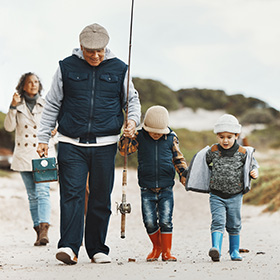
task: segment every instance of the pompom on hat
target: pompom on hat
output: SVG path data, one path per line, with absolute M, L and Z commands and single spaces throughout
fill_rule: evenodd
M 239 134 L 241 131 L 241 126 L 238 121 L 237 118 L 232 115 L 228 114 L 224 114 L 218 119 L 214 126 L 214 132 L 215 134 L 219 133 L 226 132 L 237 134 Z
M 92 49 L 96 50 L 100 49 L 104 49 L 107 45 L 109 41 L 109 35 L 106 29 L 100 25 L 96 23 L 95 23 L 85 27 L 81 32 L 79 36 L 80 44 L 84 47 L 88 49 Z
M 157 105 L 151 107 L 147 110 L 144 118 L 144 122 L 143 127 L 146 131 L 154 133 L 164 134 L 168 134 L 171 130 L 168 128 L 169 122 L 169 115 L 168 111 L 165 107 Z

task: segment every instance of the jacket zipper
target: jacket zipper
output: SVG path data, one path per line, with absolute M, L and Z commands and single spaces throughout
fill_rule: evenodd
M 158 188 L 158 141 L 156 141 L 156 152 L 155 150 L 156 158 L 156 188 Z
M 88 127 L 88 139 L 87 144 L 89 144 L 90 140 L 90 136 L 91 126 L 93 121 L 92 119 L 93 113 L 94 101 L 95 85 L 95 69 L 93 69 L 93 80 L 92 91 L 90 105 L 90 115 Z

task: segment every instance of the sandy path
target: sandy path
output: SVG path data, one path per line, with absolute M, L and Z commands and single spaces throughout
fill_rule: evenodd
M 0 239 L 0 279 L 117 279 L 212 279 L 280 279 L 280 212 L 272 214 L 261 214 L 262 207 L 243 206 L 243 227 L 241 235 L 241 247 L 249 249 L 249 253 L 243 254 L 243 262 L 232 262 L 227 252 L 228 248 L 228 236 L 225 234 L 222 251 L 222 261 L 218 263 L 211 262 L 208 256 L 208 251 L 210 247 L 210 234 L 209 230 L 210 218 L 208 195 L 186 192 L 181 184 L 177 183 L 174 188 L 175 195 L 173 253 L 179 260 L 175 263 L 159 262 L 148 263 L 144 260 L 152 247 L 143 226 L 140 211 L 139 191 L 134 170 L 129 170 L 128 177 L 128 190 L 127 199 L 132 205 L 132 212 L 127 217 L 126 239 L 120 239 L 120 215 L 116 214 L 115 201 L 120 202 L 121 194 L 121 172 L 119 168 L 116 172 L 116 184 L 112 197 L 112 215 L 108 234 L 107 243 L 111 249 L 112 263 L 103 265 L 91 264 L 83 246 L 80 251 L 79 262 L 74 267 L 61 264 L 55 259 L 56 247 L 59 236 L 59 198 L 57 186 L 53 186 L 51 193 L 52 205 L 52 226 L 50 230 L 50 244 L 45 247 L 34 247 L 35 233 L 32 228 L 25 189 L 18 173 L 13 173 L 12 178 L 0 178 L 0 220 L 1 224 Z M 129 258 L 135 259 L 135 262 L 128 262 Z

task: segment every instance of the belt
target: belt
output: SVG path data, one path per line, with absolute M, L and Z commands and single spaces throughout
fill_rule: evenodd
M 157 193 L 163 188 L 151 188 L 152 191 L 156 193 Z
M 89 138 L 85 138 L 81 137 L 80 139 L 79 137 L 79 143 L 87 144 L 91 144 L 96 143 L 96 137 Z

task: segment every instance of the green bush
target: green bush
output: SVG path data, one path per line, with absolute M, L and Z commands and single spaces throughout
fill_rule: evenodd
M 199 89 L 195 88 L 190 88 L 192 89 L 182 89 L 176 92 L 177 96 L 177 97 L 182 106 L 192 108 L 193 110 L 197 110 L 199 108 L 203 108 L 207 110 L 211 110 L 222 109 L 226 106 L 228 98 L 227 97 L 224 91 L 220 90 Z
M 155 80 L 147 79 L 133 78 L 133 82 L 135 87 L 139 92 L 139 96 L 141 104 L 141 110 L 143 115 L 145 114 L 146 110 L 150 107 L 154 105 L 160 105 L 166 107 L 169 111 L 176 110 L 179 108 L 179 104 L 175 93 L 169 88 L 160 82 Z
M 243 125 L 248 124 L 269 124 L 273 123 L 274 119 L 273 113 L 267 108 L 268 109 L 251 109 L 247 111 L 241 116 L 240 121 Z
M 6 114 L 0 112 L 0 148 L 6 148 L 12 150 L 13 150 L 14 146 L 15 136 L 15 132 L 7 132 L 4 127 L 4 121 Z
M 248 137 L 248 142 L 249 140 L 250 145 L 262 151 L 264 151 L 268 149 L 269 148 L 276 149 L 280 148 L 280 125 L 270 125 L 265 128 L 266 129 L 260 130 L 256 130 L 251 133 Z
M 277 211 L 280 207 L 280 174 L 278 169 L 271 164 L 271 162 L 264 162 L 260 164 L 262 166 L 259 170 L 259 178 L 256 180 L 252 180 L 252 187 L 251 191 L 244 195 L 244 203 L 255 205 L 262 205 L 267 204 L 267 206 L 264 210 L 264 212 L 272 212 Z M 279 165 L 279 158 L 278 163 Z

